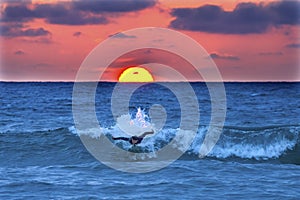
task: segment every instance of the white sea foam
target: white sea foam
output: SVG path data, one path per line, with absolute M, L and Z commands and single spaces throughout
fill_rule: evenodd
M 116 125 L 108 128 L 103 127 L 99 128 L 91 128 L 87 130 L 78 130 L 73 126 L 69 127 L 69 131 L 80 136 L 82 134 L 87 135 L 98 140 L 103 134 L 109 138 L 113 137 L 130 137 L 133 135 L 139 135 L 152 129 L 156 132 L 155 133 L 145 138 L 137 147 L 133 148 L 129 142 L 120 140 L 111 142 L 123 149 L 130 152 L 143 153 L 148 152 L 147 158 L 152 157 L 156 157 L 156 152 L 161 149 L 172 141 L 171 147 L 175 150 L 185 153 L 186 149 L 188 154 L 198 155 L 206 133 L 207 133 L 207 127 L 201 126 L 199 128 L 196 136 L 191 144 L 189 143 L 194 136 L 192 132 L 188 130 L 183 130 L 170 128 L 166 128 L 156 131 L 154 126 L 142 109 L 138 108 L 136 115 L 132 117 L 129 115 L 123 115 L 118 118 Z M 252 159 L 263 160 L 277 158 L 284 154 L 287 150 L 291 150 L 297 145 L 300 126 L 275 126 L 273 127 L 256 127 L 249 128 L 229 127 L 225 127 L 220 139 L 213 149 L 208 155 L 210 157 L 222 158 L 235 157 L 246 159 Z M 144 160 L 146 155 L 147 154 L 141 154 L 131 158 L 134 160 Z M 148 153 L 152 151 L 152 155 Z

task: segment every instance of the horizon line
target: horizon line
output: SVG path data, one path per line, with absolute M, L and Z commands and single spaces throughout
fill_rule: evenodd
M 282 83 L 286 82 L 287 83 L 296 82 L 300 82 L 300 80 L 234 80 L 214 81 L 205 81 L 201 80 L 197 81 L 163 81 L 143 82 L 129 82 L 109 81 L 104 81 L 94 80 L 84 81 L 64 80 L 0 80 L 0 83 L 52 83 L 89 83 L 93 82 L 104 83 L 117 83 L 128 84 L 147 83 L 186 83 L 184 82 L 193 83 L 208 83 L 206 82 L 213 83 L 260 83 Z

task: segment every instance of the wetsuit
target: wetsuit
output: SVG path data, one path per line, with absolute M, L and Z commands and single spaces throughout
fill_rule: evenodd
M 133 145 L 132 140 L 132 139 L 137 140 L 137 144 L 136 142 L 135 145 L 138 144 L 140 144 L 142 142 L 143 138 L 141 137 L 133 136 L 129 138 L 125 137 L 117 137 L 112 139 L 115 140 L 120 140 L 129 141 L 131 145 L 132 143 Z

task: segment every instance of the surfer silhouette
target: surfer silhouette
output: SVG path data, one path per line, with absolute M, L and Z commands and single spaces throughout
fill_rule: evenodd
M 129 141 L 130 144 L 135 145 L 140 144 L 146 135 L 149 135 L 154 133 L 153 129 L 152 131 L 146 132 L 145 131 L 142 135 L 138 136 L 133 136 L 129 138 L 125 137 L 112 137 L 113 140 L 120 140 Z

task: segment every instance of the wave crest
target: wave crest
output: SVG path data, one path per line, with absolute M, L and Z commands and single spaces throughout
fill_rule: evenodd
M 207 127 L 201 126 L 198 130 L 196 136 L 189 146 L 188 140 L 193 136 L 189 131 L 169 128 L 158 131 L 155 135 L 146 137 L 138 146 L 134 147 L 125 141 L 115 141 L 111 140 L 111 136 L 120 136 L 131 137 L 123 132 L 117 125 L 109 128 L 101 128 L 101 130 L 92 129 L 83 131 L 76 130 L 73 126 L 66 128 L 61 128 L 44 131 L 37 131 L 30 133 L 24 133 L 20 136 L 21 133 L 14 133 L 8 132 L 0 134 L 0 138 L 2 142 L 1 151 L 5 152 L 8 149 L 16 149 L 16 151 L 28 154 L 31 153 L 25 151 L 37 151 L 40 153 L 58 152 L 60 147 L 63 151 L 73 149 L 70 153 L 75 152 L 81 152 L 83 147 L 79 140 L 76 136 L 84 134 L 96 140 L 102 140 L 103 135 L 112 141 L 111 142 L 115 144 L 115 148 L 121 148 L 128 151 L 130 156 L 130 152 L 141 153 L 147 153 L 152 152 L 152 157 L 156 157 L 156 152 L 168 144 L 175 138 L 171 146 L 174 150 L 183 152 L 186 149 L 188 149 L 184 154 L 181 159 L 197 159 L 205 135 L 207 131 Z M 300 164 L 300 136 L 299 138 L 300 129 L 300 125 L 286 125 L 284 126 L 254 127 L 244 128 L 246 127 L 224 127 L 223 132 L 219 140 L 207 157 L 216 159 L 229 160 L 235 159 L 239 160 L 272 161 L 276 160 L 282 163 L 287 163 Z M 142 156 L 138 159 L 147 159 Z M 116 157 L 119 155 L 112 155 Z

